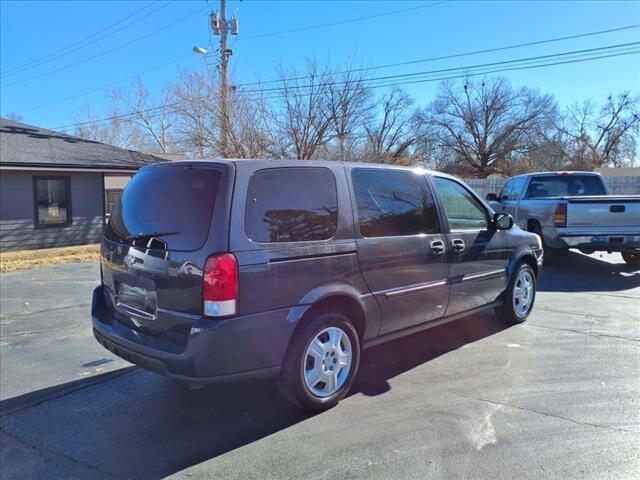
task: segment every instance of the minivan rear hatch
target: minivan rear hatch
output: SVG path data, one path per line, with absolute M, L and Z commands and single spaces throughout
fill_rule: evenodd
M 149 338 L 167 343 L 168 348 L 185 346 L 192 323 L 202 314 L 202 274 L 208 253 L 227 250 L 228 234 L 228 198 L 232 188 L 227 184 L 232 178 L 230 164 L 202 162 L 177 162 L 144 167 L 133 177 L 116 203 L 107 225 L 101 251 L 101 268 L 105 306 L 112 319 Z

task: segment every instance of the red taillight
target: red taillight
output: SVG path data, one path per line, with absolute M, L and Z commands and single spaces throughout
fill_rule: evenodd
M 556 208 L 553 219 L 555 227 L 566 227 L 567 223 L 567 205 L 564 203 L 559 203 Z
M 224 254 L 213 256 L 208 258 L 205 265 L 203 279 L 203 315 L 210 317 L 221 317 L 235 315 L 238 310 L 238 302 L 239 282 L 238 267 L 236 258 L 231 254 Z

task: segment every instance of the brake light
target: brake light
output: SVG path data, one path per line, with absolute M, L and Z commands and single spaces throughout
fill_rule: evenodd
M 205 265 L 203 279 L 203 315 L 210 317 L 223 317 L 237 314 L 238 308 L 238 302 L 239 282 L 238 267 L 236 258 L 231 254 L 224 254 L 213 256 L 208 258 Z
M 567 223 L 567 207 L 566 203 L 559 203 L 556 208 L 553 218 L 555 228 L 556 227 L 566 227 Z

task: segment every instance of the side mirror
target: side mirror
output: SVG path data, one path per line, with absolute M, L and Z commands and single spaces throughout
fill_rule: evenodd
M 494 193 L 488 193 L 485 198 L 486 198 L 487 201 L 493 202 L 497 202 L 498 200 L 498 198 L 496 194 Z
M 506 213 L 495 213 L 493 217 L 493 225 L 496 230 L 508 230 L 512 228 L 514 224 L 513 218 L 510 214 Z

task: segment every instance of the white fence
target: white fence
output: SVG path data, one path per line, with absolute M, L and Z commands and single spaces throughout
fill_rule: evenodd
M 640 195 L 640 176 L 603 176 L 611 193 L 611 194 L 622 195 Z M 465 182 L 470 186 L 483 198 L 489 193 L 499 193 L 507 179 L 497 178 L 488 178 L 486 179 L 465 179 Z

